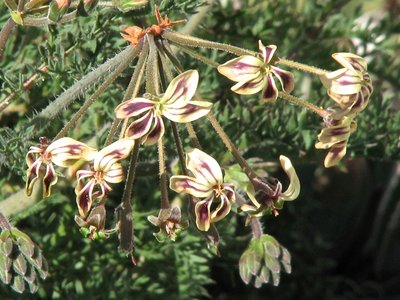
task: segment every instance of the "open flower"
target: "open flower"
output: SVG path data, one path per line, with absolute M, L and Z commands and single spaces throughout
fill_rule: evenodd
M 148 221 L 161 229 L 158 233 L 153 233 L 153 234 L 159 242 L 163 242 L 166 237 L 175 242 L 176 238 L 180 231 L 187 228 L 189 224 L 188 221 L 181 221 L 181 211 L 179 207 L 174 207 L 172 208 L 160 209 L 158 217 L 152 216 L 148 216 Z
M 275 45 L 264 46 L 260 40 L 259 45 L 260 52 L 258 56 L 245 55 L 231 60 L 219 66 L 218 71 L 229 79 L 238 82 L 230 89 L 239 94 L 255 94 L 262 90 L 262 101 L 268 102 L 275 101 L 278 96 L 278 89 L 275 83 L 274 77 L 276 77 L 280 83 L 283 91 L 290 93 L 294 87 L 294 78 L 292 74 L 275 66 L 274 54 L 277 48 Z
M 62 167 L 69 167 L 74 161 L 81 160 L 91 161 L 97 151 L 83 143 L 67 137 L 62 138 L 50 143 L 46 137 L 42 137 L 39 139 L 40 143 L 36 146 L 31 146 L 26 156 L 26 161 L 28 165 L 26 187 L 26 192 L 29 197 L 32 194 L 33 186 L 40 176 L 43 175 L 43 196 L 46 197 L 50 196 L 51 192 L 51 187 L 57 183 L 58 177 L 53 166 L 56 165 Z
M 77 206 L 81 217 L 85 218 L 90 210 L 94 201 L 97 200 L 100 202 L 104 200 L 106 195 L 112 190 L 108 183 L 120 183 L 124 178 L 124 174 L 122 166 L 118 161 L 126 158 L 130 153 L 134 145 L 134 141 L 129 139 L 121 139 L 106 147 L 97 153 L 91 166 L 91 170 L 79 170 L 77 173 L 77 178 L 78 182 L 75 189 Z
M 318 149 L 326 149 L 331 148 L 325 158 L 324 162 L 324 166 L 328 168 L 336 165 L 344 156 L 346 152 L 347 143 L 351 133 L 355 131 L 357 127 L 356 121 L 354 120 L 355 114 L 345 116 L 338 120 L 331 120 L 325 123 L 327 127 L 322 129 L 318 137 L 319 142 L 314 146 Z
M 203 101 L 191 101 L 192 98 L 197 88 L 199 76 L 197 70 L 189 70 L 179 75 L 171 81 L 165 93 L 160 96 L 149 95 L 150 99 L 144 98 L 135 98 L 119 105 L 115 110 L 117 118 L 121 119 L 141 116 L 128 127 L 125 135 L 127 138 L 136 139 L 142 138 L 142 143 L 147 145 L 156 143 L 164 134 L 164 125 L 162 115 L 173 122 L 184 123 L 196 120 L 207 114 L 211 110 L 212 103 Z
M 235 195 L 234 186 L 230 184 L 224 184 L 222 171 L 219 165 L 215 159 L 198 149 L 194 149 L 187 154 L 186 163 L 187 169 L 191 171 L 194 177 L 184 176 L 172 176 L 170 180 L 170 188 L 179 193 L 184 192 L 197 198 L 206 198 L 203 200 L 198 200 L 195 206 L 196 224 L 199 230 L 208 231 L 211 223 L 219 221 L 229 213 L 232 205 L 235 201 Z
M 335 114 L 339 117 L 344 115 L 357 113 L 365 109 L 367 105 L 373 89 L 370 77 L 367 71 L 367 63 L 362 57 L 349 53 L 336 53 L 331 56 L 344 67 L 320 77 L 323 84 L 328 90 L 328 95 L 340 106 L 342 110 Z
M 265 211 L 271 212 L 275 215 L 278 215 L 277 209 L 281 207 L 284 201 L 291 201 L 296 199 L 300 192 L 300 182 L 293 166 L 289 158 L 281 155 L 279 159 L 283 169 L 288 176 L 290 181 L 289 185 L 286 191 L 282 192 L 282 186 L 281 182 L 274 178 L 269 178 L 265 181 L 261 180 L 260 178 L 254 179 L 249 184 L 247 188 L 247 195 L 249 196 L 251 203 L 249 204 L 244 204 L 240 206 L 240 210 L 248 213 L 252 217 L 259 217 L 263 215 Z

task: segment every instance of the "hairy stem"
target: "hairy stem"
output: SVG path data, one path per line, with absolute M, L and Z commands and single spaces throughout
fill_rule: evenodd
M 117 208 L 116 211 L 119 220 L 120 232 L 119 238 L 120 242 L 120 248 L 127 253 L 130 254 L 134 251 L 134 243 L 133 239 L 134 233 L 132 215 L 132 205 L 131 201 L 136 168 L 140 145 L 140 141 L 136 141 L 130 157 L 128 172 L 121 203 Z
M 115 80 L 129 65 L 132 60 L 136 57 L 140 50 L 139 51 L 140 46 L 133 49 L 131 48 L 123 62 L 115 69 L 107 79 L 100 87 L 91 97 L 87 99 L 83 105 L 75 114 L 71 119 L 57 135 L 54 139 L 55 140 L 65 136 L 67 133 L 75 124 L 87 111 L 88 109 L 98 98 Z
M 185 153 L 182 142 L 180 138 L 179 132 L 177 128 L 176 123 L 172 121 L 170 121 L 171 126 L 173 131 L 173 134 L 175 142 L 177 148 L 178 156 L 180 162 L 182 173 L 185 175 L 187 175 L 187 171 L 185 161 Z
M 298 105 L 302 106 L 313 112 L 317 114 L 323 118 L 327 117 L 329 114 L 330 113 L 324 110 L 324 109 L 317 106 L 307 101 L 294 96 L 290 94 L 288 94 L 284 92 L 279 92 L 279 97 L 292 103 Z
M 0 61 L 1 61 L 6 43 L 12 33 L 15 29 L 17 25 L 12 19 L 13 18 L 9 18 L 3 26 L 0 32 Z
M 249 179 L 253 179 L 258 178 L 256 174 L 241 155 L 238 150 L 234 145 L 217 120 L 214 116 L 211 111 L 207 114 L 207 116 L 211 124 L 227 148 L 232 154 L 236 161 L 238 163 L 249 178 Z
M 132 77 L 132 81 L 136 81 L 136 83 L 135 87 L 132 92 L 132 94 L 130 98 L 128 96 L 127 100 L 134 98 L 138 95 L 143 78 L 144 72 L 145 72 L 146 64 L 148 57 L 149 46 L 148 42 L 144 39 L 143 40 L 143 48 L 141 54 L 137 63 L 135 69 L 134 73 Z M 119 138 L 122 138 L 124 136 L 126 129 L 128 125 L 128 118 L 126 118 L 123 122 L 121 129 Z
M 188 48 L 184 46 L 179 44 L 175 44 L 178 48 L 190 56 L 198 60 L 203 63 L 207 64 L 215 68 L 217 68 L 219 65 L 220 64 L 216 62 Z
M 263 230 L 262 225 L 259 219 L 254 217 L 253 216 L 250 220 L 250 224 L 254 240 L 255 239 L 257 239 L 261 237 L 263 233 Z
M 256 55 L 255 52 L 230 45 L 206 40 L 187 35 L 178 33 L 177 32 L 164 30 L 162 34 L 162 37 L 175 43 L 180 44 L 184 46 L 206 48 L 220 50 L 230 53 L 232 53 L 238 56 L 247 55 Z
M 146 69 L 146 91 L 151 94 L 154 95 L 159 95 L 160 93 L 160 79 L 158 67 L 158 59 L 157 48 L 155 44 L 154 37 L 153 35 L 148 35 L 145 37 L 147 37 L 149 45 L 149 54 Z
M 307 72 L 313 74 L 320 75 L 324 75 L 329 72 L 328 71 L 315 67 L 307 65 L 293 61 L 281 58 L 278 59 L 277 64 L 285 65 L 290 67 L 293 68 Z
M 126 64 L 127 58 L 132 52 L 132 48 L 129 46 L 114 57 L 86 75 L 84 77 L 69 88 L 53 101 L 45 108 L 30 120 L 26 126 L 26 127 L 34 126 L 34 130 L 32 132 L 42 131 L 52 124 L 52 120 L 60 113 L 73 103 L 75 99 L 85 92 L 88 88 L 99 81 L 106 75 L 115 70 L 118 66 Z M 135 52 L 139 52 L 138 48 Z
M 161 198 L 161 209 L 166 209 L 170 207 L 170 205 L 168 197 L 168 192 L 167 177 L 165 165 L 165 157 L 163 141 L 163 137 L 161 137 L 158 141 L 158 147 L 159 167 L 160 184 Z

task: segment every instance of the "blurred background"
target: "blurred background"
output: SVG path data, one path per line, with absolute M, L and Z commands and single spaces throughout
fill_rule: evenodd
M 97 9 L 87 17 L 81 17 L 62 26 L 48 26 L 44 28 L 18 27 L 7 43 L 0 65 L 1 101 L 16 91 L 17 95 L 0 115 L 0 210 L 13 224 L 26 233 L 41 247 L 49 265 L 49 277 L 41 283 L 37 294 L 17 294 L 4 284 L 0 285 L 0 299 L 182 299 L 400 299 L 400 162 L 400 98 L 400 2 L 396 0 L 385 1 L 227 0 L 211 1 L 183 0 L 173 1 L 163 0 L 150 3 L 158 3 L 162 12 L 174 20 L 185 18 L 191 19 L 196 12 L 202 12 L 191 31 L 196 36 L 257 51 L 259 42 L 278 45 L 278 56 L 330 70 L 340 68 L 330 55 L 339 52 L 351 52 L 366 58 L 374 89 L 368 107 L 357 116 L 358 129 L 350 138 L 346 157 L 339 166 L 327 170 L 323 166 L 324 150 L 315 150 L 314 145 L 322 124 L 321 119 L 304 109 L 279 100 L 274 104 L 260 103 L 257 95 L 241 96 L 230 92 L 231 83 L 214 69 L 182 54 L 178 56 L 186 69 L 197 68 L 200 74 L 200 91 L 204 98 L 214 103 L 213 111 L 231 138 L 246 157 L 274 164 L 281 153 L 290 157 L 299 175 L 302 191 L 298 199 L 285 205 L 278 217 L 266 216 L 262 218 L 265 232 L 275 237 L 292 254 L 292 274 L 283 274 L 279 287 L 265 285 L 259 289 L 244 284 L 239 277 L 238 262 L 251 237 L 250 229 L 244 226 L 245 216 L 233 214 L 216 224 L 222 238 L 219 257 L 209 250 L 203 237 L 192 227 L 174 243 L 159 244 L 151 234 L 156 230 L 146 219 L 149 214 L 157 215 L 159 202 L 157 158 L 155 146 L 140 151 L 138 176 L 134 188 L 134 218 L 137 267 L 119 251 L 116 235 L 107 240 L 93 241 L 83 238 L 73 218 L 76 212 L 75 195 L 70 183 L 63 179 L 50 198 L 24 197 L 25 155 L 29 145 L 34 145 L 42 134 L 53 138 L 82 103 L 78 101 L 48 128 L 27 142 L 23 128 L 29 118 L 94 67 L 112 57 L 127 44 L 119 35 L 122 25 L 146 26 L 154 22 L 150 6 L 124 13 L 115 10 Z M 133 70 L 133 65 L 99 99 L 71 133 L 71 137 L 101 144 L 108 134 L 100 129 L 112 121 L 114 107 L 120 102 Z M 296 85 L 293 94 L 324 107 L 333 105 L 317 77 L 294 70 Z M 228 168 L 233 161 L 207 122 L 193 123 L 207 151 Z M 107 203 L 109 227 L 113 225 L 113 212 L 120 200 L 122 189 L 121 185 L 114 189 Z M 233 55 L 207 50 L 198 50 L 203 54 L 221 63 L 231 59 Z M 49 67 L 27 90 L 22 85 L 44 65 Z M 172 172 L 176 163 L 172 137 L 166 147 Z M 0 24 L 4 24 L 9 15 L 5 4 L 0 4 Z M 286 184 L 284 175 L 273 167 L 267 170 Z M 174 202 L 186 207 L 185 199 L 175 198 Z

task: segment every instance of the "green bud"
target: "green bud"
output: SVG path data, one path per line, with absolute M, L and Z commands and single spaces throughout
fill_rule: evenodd
M 21 254 L 19 254 L 13 262 L 13 268 L 15 272 L 22 276 L 23 276 L 26 274 L 27 270 L 27 264 L 25 259 L 23 255 Z
M 25 289 L 25 283 L 23 277 L 19 275 L 15 275 L 17 276 L 14 276 L 13 282 L 11 286 L 11 288 L 15 291 L 19 293 L 23 293 Z

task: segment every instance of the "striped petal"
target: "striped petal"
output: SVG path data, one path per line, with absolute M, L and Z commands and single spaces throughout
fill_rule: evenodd
M 259 39 L 259 49 L 263 58 L 264 64 L 269 64 L 271 61 L 276 51 L 277 47 L 276 45 L 272 45 L 264 46 L 262 42 Z
M 271 66 L 271 70 L 273 74 L 277 77 L 282 87 L 282 90 L 287 93 L 291 93 L 293 91 L 294 87 L 294 77 L 292 73 L 288 71 L 283 70 L 277 67 Z
M 43 178 L 43 196 L 45 197 L 49 197 L 51 193 L 51 190 L 52 186 L 56 184 L 58 180 L 58 177 L 55 172 L 53 164 L 48 164 L 46 167 L 46 172 Z
M 347 141 L 343 141 L 332 146 L 332 147 L 327 154 L 324 161 L 324 166 L 327 168 L 332 167 L 338 164 L 343 157 L 345 156 L 346 152 L 347 145 Z
M 27 171 L 26 189 L 26 193 L 29 197 L 32 193 L 33 189 L 35 183 L 38 179 L 40 175 L 40 168 L 42 164 L 42 160 L 40 159 L 38 159 L 29 167 Z
M 149 133 L 150 129 L 151 129 L 154 118 L 154 113 L 151 109 L 151 111 L 149 111 L 144 115 L 140 118 L 131 123 L 126 132 L 126 137 L 132 139 L 136 140 L 144 136 Z
M 367 63 L 365 59 L 357 55 L 350 53 L 334 53 L 332 56 L 337 62 L 347 69 L 356 71 L 360 72 L 364 72 L 367 71 Z
M 186 193 L 191 195 L 195 197 L 199 197 L 202 198 L 210 196 L 213 192 L 213 190 L 208 186 L 194 178 L 186 176 L 172 176 L 170 180 L 170 188 L 176 192 L 181 193 Z
M 235 194 L 233 188 L 233 186 L 224 186 L 223 190 L 223 194 L 221 194 L 220 198 L 220 202 L 216 208 L 211 213 L 211 223 L 216 222 L 224 218 L 230 212 L 232 205 L 233 202 L 235 202 Z
M 267 82 L 267 78 L 261 72 L 257 72 L 259 73 L 249 75 L 239 82 L 232 87 L 231 90 L 239 94 L 248 95 L 257 93 L 262 90 L 265 86 Z
M 129 155 L 134 145 L 134 140 L 130 139 L 122 139 L 115 142 L 98 152 L 95 158 L 93 163 L 95 171 L 101 171 L 106 172 L 110 170 L 117 161 L 124 159 Z
M 211 188 L 218 184 L 223 184 L 223 177 L 221 169 L 219 165 L 216 160 L 207 154 L 202 151 L 198 149 L 194 149 L 187 153 L 186 159 L 186 163 L 187 169 L 191 171 L 197 180 L 202 184 Z
M 282 193 L 279 197 L 279 199 L 285 201 L 289 201 L 293 200 L 297 198 L 300 192 L 300 182 L 295 170 L 289 158 L 286 157 L 282 155 L 279 158 L 282 167 L 288 176 L 290 181 L 289 185 L 285 192 Z
M 115 110 L 116 116 L 117 118 L 122 119 L 133 117 L 137 116 L 153 108 L 155 105 L 153 101 L 145 98 L 135 98 L 133 99 L 125 102 L 117 106 Z
M 278 95 L 278 90 L 275 83 L 272 75 L 271 74 L 267 76 L 267 82 L 264 89 L 262 93 L 262 98 L 261 100 L 265 102 L 273 102 L 277 99 Z
M 217 68 L 220 73 L 228 78 L 233 81 L 242 82 L 251 75 L 255 76 L 254 75 L 260 72 L 261 67 L 262 68 L 263 64 L 262 60 L 253 56 L 245 55 L 231 60 L 221 65 Z
M 154 123 L 150 131 L 143 141 L 142 143 L 146 145 L 152 145 L 158 142 L 159 139 L 163 136 L 165 131 L 164 124 L 162 117 L 157 115 L 157 116 L 154 117 Z
M 165 117 L 172 121 L 180 123 L 185 123 L 193 121 L 198 119 L 206 115 L 211 109 L 212 103 L 204 101 L 191 101 L 187 102 L 175 103 L 172 104 L 164 105 L 163 112 L 162 112 Z
M 124 180 L 124 174 L 122 166 L 120 163 L 114 163 L 107 171 L 103 172 L 103 179 L 108 182 L 111 183 L 118 183 Z
M 88 146 L 85 144 L 68 137 L 64 137 L 55 141 L 48 146 L 45 152 L 50 154 L 51 160 L 54 164 L 63 167 L 69 167 L 73 160 L 78 160 L 82 159 L 88 161 L 93 160 L 93 159 L 97 152 L 97 150 Z
M 95 179 L 90 179 L 84 186 L 82 181 L 78 181 L 78 183 L 75 189 L 76 196 L 77 194 L 76 201 L 77 205 L 80 216 L 85 217 L 87 216 L 88 212 L 89 212 L 93 202 L 93 192 L 96 181 Z
M 211 215 L 210 211 L 212 202 L 212 197 L 211 199 L 207 199 L 197 202 L 195 206 L 196 224 L 197 228 L 201 231 L 208 231 L 210 227 L 211 221 Z
M 165 93 L 162 98 L 161 102 L 167 104 L 178 102 L 186 102 L 190 100 L 194 95 L 196 91 L 198 84 L 199 76 L 197 70 L 189 70 L 183 73 L 182 73 L 173 79 L 170 83 Z
M 336 93 L 342 95 L 349 95 L 358 93 L 361 89 L 362 79 L 361 75 L 351 71 L 347 71 L 338 78 L 334 79 L 331 84 L 330 90 L 334 93 Z

